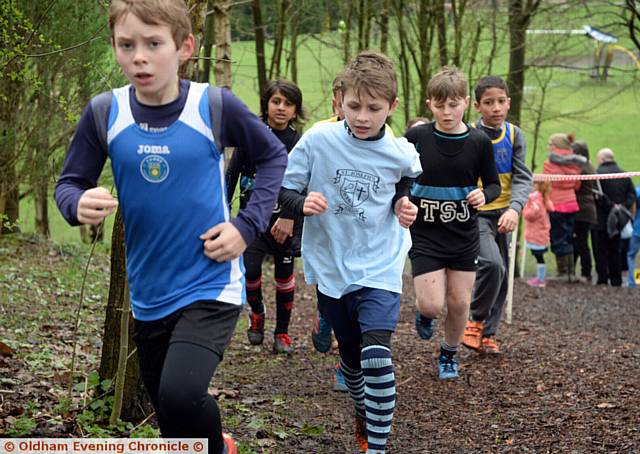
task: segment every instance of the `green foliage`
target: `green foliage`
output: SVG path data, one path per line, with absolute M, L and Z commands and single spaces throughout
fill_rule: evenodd
M 130 433 L 130 438 L 160 438 L 160 430 L 148 424 L 144 424 L 133 429 Z
M 29 436 L 35 429 L 37 425 L 31 416 L 27 414 L 24 414 L 16 418 L 12 426 L 8 427 L 5 431 L 6 435 L 10 437 L 22 437 Z
M 303 434 L 310 436 L 317 436 L 322 435 L 325 431 L 323 427 L 319 426 L 310 426 L 305 424 L 300 430 Z

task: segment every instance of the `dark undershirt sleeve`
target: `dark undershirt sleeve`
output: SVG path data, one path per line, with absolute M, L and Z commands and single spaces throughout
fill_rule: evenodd
M 304 216 L 303 207 L 304 209 L 304 203 L 306 196 L 294 190 L 282 187 L 280 191 L 279 198 L 279 202 L 283 207 L 291 212 L 295 215 L 300 216 Z
M 405 196 L 409 196 L 412 187 L 416 179 L 411 177 L 404 177 L 395 185 L 396 189 L 396 192 L 392 200 L 392 210 L 394 210 L 396 202 L 401 198 Z
M 480 177 L 482 181 L 484 196 L 485 194 L 485 203 L 487 204 L 493 201 L 500 195 L 501 191 L 500 181 L 495 162 L 492 144 L 488 137 L 483 134 L 484 137 L 481 140 L 481 149 L 483 158 L 480 161 Z

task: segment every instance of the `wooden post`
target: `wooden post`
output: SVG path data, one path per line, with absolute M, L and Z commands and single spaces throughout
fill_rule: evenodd
M 515 230 L 511 233 L 511 237 L 509 245 L 509 254 L 508 287 L 506 301 L 506 308 L 505 312 L 506 318 L 506 323 L 511 325 L 512 319 L 512 312 L 513 292 L 515 269 L 515 262 L 516 248 L 518 233 L 518 225 Z

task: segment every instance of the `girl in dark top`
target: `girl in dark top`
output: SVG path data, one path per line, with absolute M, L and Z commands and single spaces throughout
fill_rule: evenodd
M 267 254 L 273 256 L 275 268 L 274 274 L 276 291 L 276 323 L 273 349 L 274 353 L 291 353 L 292 342 L 288 334 L 288 326 L 290 321 L 295 289 L 294 257 L 300 257 L 300 244 L 302 228 L 302 219 L 276 205 L 273 211 L 268 230 L 260 235 L 247 249 L 244 254 L 247 300 L 251 308 L 250 325 L 246 333 L 251 344 L 256 345 L 262 344 L 264 337 L 265 310 L 262 294 L 262 264 Z M 300 130 L 304 117 L 304 110 L 302 104 L 302 93 L 297 85 L 287 80 L 275 80 L 268 84 L 261 99 L 261 117 L 269 128 L 290 152 L 301 136 Z M 255 167 L 248 153 L 239 148 L 231 158 L 227 172 L 228 197 L 231 204 L 238 180 L 240 189 L 239 200 L 241 209 L 247 204 L 251 196 L 255 177 Z
M 580 258 L 581 276 L 580 281 L 591 284 L 592 280 L 592 257 L 588 242 L 592 227 L 597 224 L 597 217 L 595 197 L 597 190 L 597 180 L 583 180 L 578 191 L 576 191 L 576 195 L 578 203 L 580 209 L 576 216 L 575 220 L 573 236 L 574 242 L 574 263 Z M 580 141 L 573 141 L 571 147 L 575 153 L 586 158 L 587 162 L 583 164 L 581 174 L 595 174 L 595 169 L 589 161 L 589 151 L 586 142 Z

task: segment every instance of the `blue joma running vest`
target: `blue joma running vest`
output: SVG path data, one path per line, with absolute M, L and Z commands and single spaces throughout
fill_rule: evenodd
M 161 132 L 146 131 L 135 123 L 130 107 L 130 86 L 114 89 L 108 123 L 107 144 L 125 228 L 126 255 L 132 309 L 135 319 L 148 321 L 162 318 L 189 304 L 201 300 L 214 300 L 239 305 L 244 303 L 244 271 L 241 259 L 220 263 L 207 258 L 203 252 L 203 243 L 199 236 L 213 226 L 229 220 L 230 215 L 226 202 L 223 155 L 216 147 L 212 132 L 207 90 L 208 84 L 191 83 L 186 103 L 178 120 Z
M 505 121 L 502 131 L 499 137 L 492 141 L 495 161 L 500 180 L 501 192 L 498 198 L 492 202 L 480 208 L 479 211 L 488 211 L 506 208 L 509 206 L 511 194 L 511 186 L 513 162 L 513 154 L 514 126 L 510 123 Z M 480 180 L 478 185 L 482 187 Z

